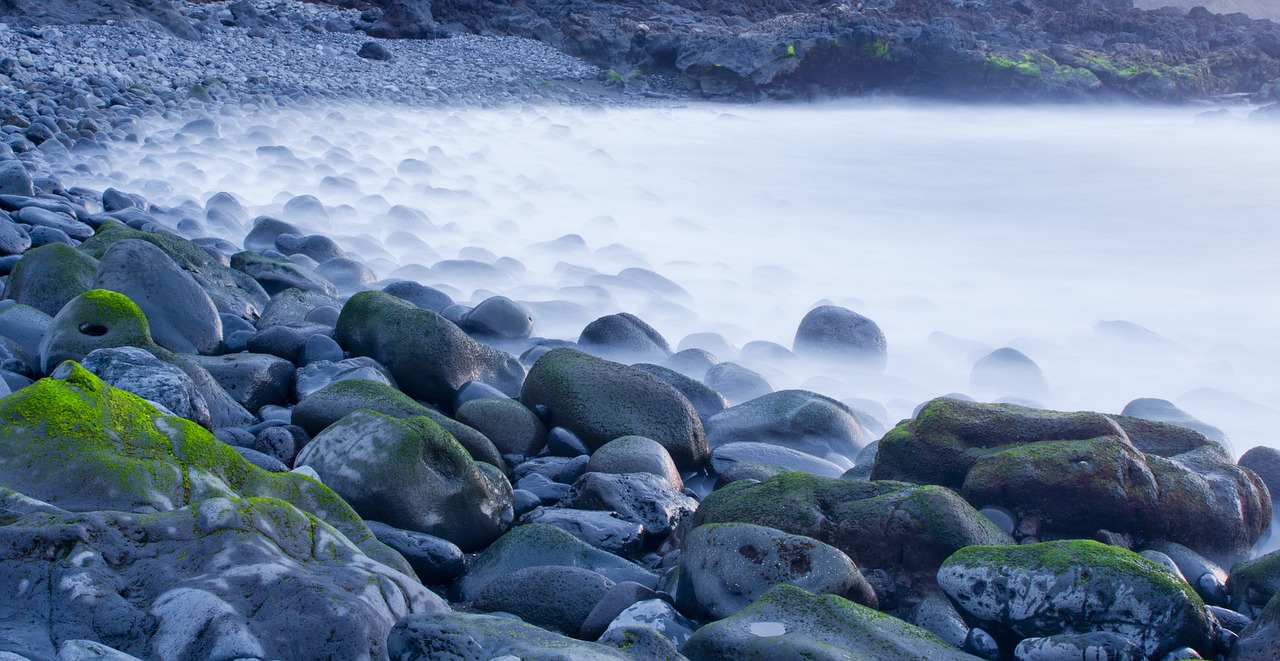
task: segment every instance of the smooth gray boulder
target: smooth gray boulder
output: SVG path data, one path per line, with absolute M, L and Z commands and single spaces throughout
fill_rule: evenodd
M 4 292 L 4 297 L 35 308 L 49 315 L 56 315 L 68 301 L 93 288 L 93 282 L 98 263 L 95 259 L 66 244 L 54 243 L 26 251 L 8 276 Z
M 683 659 L 669 642 L 664 647 L 645 637 L 643 629 L 626 631 L 628 635 L 618 639 L 618 644 L 579 641 L 509 617 L 461 613 L 439 613 L 409 616 L 396 624 L 389 637 L 387 645 L 391 658 L 401 661 L 433 661 L 437 659 L 536 659 L 540 661 L 677 661 Z
M 253 278 L 268 295 L 274 295 L 290 288 L 305 292 L 316 292 L 330 296 L 337 296 L 338 291 L 335 285 L 319 274 L 307 267 L 290 260 L 270 257 L 259 253 L 245 251 L 231 256 L 231 267 Z
M 218 356 L 191 356 L 190 360 L 204 368 L 233 399 L 249 411 L 257 411 L 267 405 L 285 405 L 290 398 L 295 370 L 293 364 L 283 359 L 270 355 L 245 352 Z
M 317 435 L 298 455 L 294 466 L 308 466 L 318 473 L 324 483 L 348 501 L 361 516 L 407 530 L 427 533 L 450 541 L 466 551 L 480 550 L 503 534 L 514 519 L 512 489 L 504 475 L 492 465 L 475 462 L 463 446 L 438 425 L 426 417 L 394 418 L 365 409 L 349 414 Z
M 396 387 L 394 381 L 387 369 L 370 358 L 361 356 L 337 361 L 322 360 L 309 363 L 297 369 L 294 378 L 294 397 L 300 401 L 338 381 L 351 380 L 365 380 L 378 382 L 392 388 Z
M 724 395 L 702 383 L 678 371 L 662 366 L 645 363 L 637 363 L 631 367 L 647 372 L 671 385 L 689 400 L 705 425 L 708 418 L 728 408 L 729 404 Z
M 720 393 L 734 406 L 776 391 L 766 378 L 755 371 L 733 362 L 722 362 L 710 367 L 707 371 L 703 380 L 706 385 Z
M 569 635 L 576 635 L 596 604 L 614 585 L 613 581 L 598 573 L 584 568 L 559 565 L 527 567 L 491 580 L 470 603 L 471 607 L 480 612 L 504 612 L 513 614 L 525 621 L 548 630 Z
M 273 294 L 255 323 L 256 330 L 262 331 L 274 326 L 286 325 L 307 320 L 308 314 L 314 309 L 325 306 L 340 308 L 341 304 L 336 297 L 321 291 L 305 291 L 291 287 Z
M 586 326 L 578 339 L 578 345 L 582 350 L 606 359 L 628 364 L 638 362 L 659 363 L 672 355 L 671 347 L 658 331 L 634 315 L 627 313 L 619 313 L 598 318 Z
M 874 321 L 848 309 L 831 305 L 822 305 L 808 312 L 800 322 L 793 343 L 793 351 L 799 356 L 816 360 L 832 360 L 857 366 L 874 371 L 883 371 L 887 363 L 887 345 L 885 335 Z
M 623 518 L 615 512 L 608 511 L 575 509 L 563 507 L 538 507 L 521 518 L 520 524 L 536 523 L 553 526 L 567 532 L 594 547 L 618 556 L 631 557 L 639 552 L 644 541 L 644 527 L 640 524 Z
M 129 391 L 147 400 L 160 404 L 177 416 L 190 420 L 208 429 L 212 429 L 212 421 L 207 403 L 189 376 L 176 366 L 163 362 L 146 350 L 132 347 L 118 347 L 91 351 L 82 362 L 82 366 L 113 387 Z
M 871 608 L 879 607 L 876 594 L 851 559 L 840 550 L 812 538 L 790 534 L 771 528 L 745 523 L 725 523 L 698 526 L 685 537 L 681 553 L 678 595 L 684 612 L 702 614 L 711 619 L 723 619 L 741 610 L 779 584 L 793 585 L 815 594 L 834 594 Z
M 848 469 L 854 467 L 854 460 L 866 443 L 861 427 L 851 409 L 838 401 L 809 391 L 799 390 L 785 390 L 765 395 L 730 408 L 708 419 L 706 425 L 708 442 L 712 448 L 735 442 L 768 443 L 810 454 Z
M 675 490 L 684 489 L 683 479 L 666 449 L 651 439 L 641 436 L 623 436 L 609 442 L 592 453 L 586 467 L 586 472 L 593 472 L 619 474 L 632 473 L 649 473 L 665 479 Z
M 482 398 L 465 401 L 456 411 L 455 417 L 461 423 L 474 428 L 487 437 L 502 454 L 536 455 L 546 446 L 547 429 L 535 414 L 517 400 L 506 398 Z

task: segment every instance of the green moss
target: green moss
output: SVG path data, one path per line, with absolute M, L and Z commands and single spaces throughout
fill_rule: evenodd
M 796 50 L 794 45 L 789 44 L 786 49 L 786 55 L 793 58 L 796 54 Z
M 1046 57 L 1041 54 L 1023 53 L 1010 54 L 994 53 L 987 56 L 985 61 L 988 67 L 1003 71 L 1011 71 L 1018 74 L 1030 76 L 1039 76 L 1042 72 L 1042 59 Z
M 885 40 L 877 39 L 862 46 L 861 51 L 866 55 L 874 59 L 886 61 L 892 61 L 889 44 Z M 838 48 L 839 44 L 837 39 L 836 45 Z

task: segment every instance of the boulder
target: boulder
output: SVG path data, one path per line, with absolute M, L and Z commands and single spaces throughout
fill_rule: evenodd
M 647 372 L 671 385 L 683 395 L 692 405 L 705 425 L 708 418 L 728 408 L 729 404 L 724 395 L 696 380 L 677 371 L 662 366 L 645 363 L 637 363 L 631 367 Z
M 704 613 L 709 619 L 724 619 L 743 609 L 776 585 L 783 583 L 801 588 L 815 594 L 834 594 L 871 608 L 879 606 L 875 592 L 847 555 L 833 547 L 808 537 L 788 534 L 775 529 L 746 523 L 724 523 L 699 526 L 685 537 L 681 553 L 678 595 L 685 613 Z
M 750 401 L 773 392 L 774 388 L 765 378 L 755 371 L 732 362 L 721 362 L 709 368 L 703 378 L 707 386 L 722 394 L 730 403 L 735 405 Z
M 463 574 L 466 568 L 465 556 L 457 546 L 446 540 L 428 534 L 398 529 L 376 521 L 365 521 L 368 528 L 380 541 L 401 554 L 412 567 L 421 581 L 427 585 L 437 585 L 448 584 Z
M 1271 659 L 1280 658 L 1280 594 L 1270 600 L 1256 619 L 1240 633 L 1239 640 L 1228 657 L 1229 661 L 1249 661 L 1255 659 Z
M 977 658 L 958 650 L 925 630 L 835 595 L 816 595 L 794 586 L 783 584 L 773 588 L 746 608 L 728 618 L 705 625 L 697 631 L 680 650 L 691 661 L 717 661 L 723 659 L 778 659 L 803 658 L 835 661 L 839 659 L 928 659 L 932 661 L 976 661 Z
M 346 499 L 361 516 L 407 530 L 426 533 L 446 539 L 466 551 L 480 550 L 503 534 L 514 518 L 511 486 L 498 468 L 474 461 L 463 446 L 437 424 L 425 417 L 394 418 L 367 410 L 359 410 L 348 415 L 316 436 L 299 454 L 294 465 L 311 467 L 329 487 Z
M 620 436 L 635 435 L 651 438 L 666 448 L 679 469 L 690 470 L 703 464 L 709 453 L 701 420 L 687 399 L 667 383 L 643 371 L 595 357 L 573 349 L 562 348 L 548 351 L 533 366 L 520 393 L 521 402 L 531 409 L 541 406 L 548 407 L 548 427 L 562 427 L 574 433 L 593 450 Z
M 255 323 L 256 329 L 260 331 L 276 326 L 286 325 L 307 320 L 309 313 L 316 308 L 325 306 L 340 308 L 341 304 L 336 297 L 321 291 L 306 291 L 291 287 L 273 294 Z
M 834 360 L 859 366 L 874 371 L 883 371 L 887 363 L 887 345 L 885 335 L 874 321 L 848 309 L 831 305 L 823 305 L 810 310 L 800 322 L 793 343 L 793 350 L 798 356 L 819 360 Z
M 4 297 L 35 308 L 49 315 L 56 315 L 68 301 L 93 288 L 94 275 L 98 264 L 97 260 L 66 244 L 55 243 L 27 250 L 10 273 L 5 288 Z
M 803 452 L 832 462 L 846 469 L 854 467 L 854 460 L 866 443 L 860 425 L 850 407 L 828 397 L 804 390 L 782 390 L 730 408 L 708 419 L 706 426 L 708 442 L 712 448 L 736 442 L 768 443 Z
M 566 635 L 576 635 L 596 604 L 613 586 L 614 582 L 596 572 L 578 567 L 550 565 L 537 567 L 527 567 L 495 578 L 484 587 L 471 603 L 471 607 L 480 612 L 503 612 L 510 613 L 531 624 Z
M 531 335 L 533 328 L 533 320 L 528 310 L 522 305 L 504 296 L 496 296 L 486 299 L 463 315 L 460 326 L 464 331 L 483 337 L 490 337 L 507 340 L 526 338 Z
M 666 449 L 651 439 L 639 436 L 624 436 L 607 443 L 592 454 L 586 466 L 586 472 L 594 472 L 620 474 L 641 472 L 656 475 L 667 480 L 675 490 L 683 489 L 684 485 L 680 474 Z
M 231 267 L 253 278 L 267 294 L 274 295 L 291 288 L 304 292 L 314 292 L 329 296 L 337 296 L 338 291 L 334 284 L 310 268 L 288 259 L 269 257 L 260 253 L 244 251 L 231 256 Z
M 1260 557 L 1239 562 L 1232 567 L 1227 580 L 1227 589 L 1229 594 L 1231 607 L 1235 610 L 1247 614 L 1262 609 L 1271 601 L 1276 594 L 1280 594 L 1280 551 L 1274 551 Z
M 636 644 L 643 630 L 628 630 L 635 633 L 617 646 L 606 643 L 579 641 L 509 617 L 461 613 L 440 613 L 408 616 L 397 624 L 388 638 L 387 645 L 391 658 L 401 661 L 429 661 L 446 658 L 469 659 L 536 659 L 540 661 L 675 661 L 683 659 L 669 643 L 663 648 L 645 644 Z
M 1111 632 L 1135 642 L 1146 656 L 1158 658 L 1179 647 L 1190 647 L 1210 656 L 1213 652 L 1213 628 L 1203 601 L 1185 581 L 1163 566 L 1130 551 L 1088 540 L 1066 540 L 1014 546 L 974 546 L 962 549 L 945 561 L 938 573 L 938 585 L 981 626 L 1009 631 L 1021 638 Z
M 660 333 L 642 320 L 630 313 L 619 313 L 598 318 L 586 326 L 578 339 L 578 345 L 582 350 L 607 359 L 629 364 L 637 362 L 660 362 L 672 355 L 670 346 Z
M 1048 394 L 1048 385 L 1040 368 L 1032 359 L 1016 349 L 1005 347 L 996 350 L 979 359 L 973 366 L 970 376 L 970 387 L 978 394 L 997 397 L 1012 396 L 1033 399 L 1042 398 Z
M 697 502 L 677 489 L 665 478 L 649 473 L 612 474 L 595 472 L 587 472 L 577 479 L 558 503 L 563 507 L 617 512 L 623 519 L 643 525 L 647 542 L 654 546 L 685 520 L 691 517 L 697 506 Z
M 393 296 L 378 291 L 365 291 L 352 296 L 343 307 L 334 338 L 354 355 L 369 356 L 390 370 L 399 386 L 406 394 L 426 401 L 447 411 L 451 410 L 457 389 L 471 380 L 484 382 L 513 397 L 519 393 L 525 370 L 514 357 L 474 341 L 455 325 L 432 311 L 419 309 Z
M 192 421 L 208 429 L 213 429 L 208 405 L 190 377 L 178 367 L 163 362 L 146 350 L 130 347 L 95 349 L 84 358 L 82 365 L 110 386 L 130 392 L 149 401 L 162 405 L 173 414 Z
M 520 524 L 537 523 L 556 527 L 568 533 L 594 547 L 618 556 L 631 557 L 640 552 L 644 539 L 644 528 L 641 524 L 624 519 L 617 512 L 575 509 L 560 507 L 538 507 L 521 518 Z
M 377 382 L 392 388 L 396 386 L 388 370 L 368 356 L 334 360 L 320 360 L 309 362 L 296 370 L 293 381 L 294 385 L 293 395 L 299 401 L 305 400 L 313 394 L 339 381 L 352 380 L 364 380 Z M 325 336 L 312 336 L 311 340 Z M 304 355 L 307 350 L 304 344 Z
M 536 415 L 517 400 L 506 398 L 482 398 L 465 401 L 456 411 L 456 417 L 459 422 L 472 427 L 487 437 L 502 454 L 537 455 L 546 444 L 547 434 L 546 427 Z
M 271 355 L 246 352 L 216 356 L 191 356 L 190 360 L 204 368 L 233 399 L 249 411 L 257 411 L 267 405 L 285 405 L 290 398 L 295 372 L 293 364 L 283 359 Z

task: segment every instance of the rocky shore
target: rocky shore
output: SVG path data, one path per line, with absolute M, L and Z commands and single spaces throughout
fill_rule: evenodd
M 776 391 L 722 338 L 707 334 L 672 343 L 633 313 L 598 317 L 571 339 L 538 337 L 528 308 L 502 295 L 460 305 L 447 292 L 407 279 L 376 280 L 368 266 L 300 220 L 330 212 L 313 197 L 287 200 L 284 217 L 251 217 L 233 191 L 211 194 L 196 207 L 161 207 L 136 194 L 66 185 L 111 142 L 137 142 L 140 121 L 181 119 L 185 140 L 217 139 L 223 113 L 342 100 L 487 106 L 518 103 L 645 104 L 698 95 L 781 95 L 856 88 L 1021 98 L 1196 98 L 1224 92 L 1266 93 L 1273 57 L 1257 47 L 1275 26 L 1242 18 L 1075 5 L 907 3 L 816 8 L 803 3 L 702 7 L 587 4 L 567 17 L 574 4 L 391 3 L 381 8 L 243 2 L 95 4 L 92 22 L 77 2 L 12 3 L 17 20 L 0 31 L 0 277 L 0 659 L 783 659 L 1280 659 L 1280 552 L 1257 556 L 1270 531 L 1280 480 L 1280 451 L 1258 447 L 1235 459 L 1220 432 L 1160 400 L 1136 400 L 1119 413 L 1063 412 L 938 397 L 886 432 L 871 407 L 796 389 Z M 798 322 L 792 347 L 767 347 L 771 354 L 874 373 L 884 370 L 887 338 L 874 321 L 839 306 L 819 306 Z M 1090 52 L 1132 54 L 1092 70 L 1040 39 L 1053 20 L 1109 35 L 1101 19 L 1199 29 L 1196 39 L 1240 38 L 1203 52 L 1173 43 L 1159 58 L 1103 36 Z M 972 43 L 955 20 L 1025 16 L 1025 31 Z M 975 366 L 975 378 L 1026 378 L 1025 357 L 1005 349 Z M 658 294 L 675 285 L 646 269 L 624 269 L 618 277 Z M 432 277 L 467 279 L 482 267 L 461 258 L 432 264 Z M 928 77 L 952 57 L 965 62 L 957 75 Z M 1179 78 L 1192 55 L 1218 63 Z M 399 209 L 389 219 L 417 223 L 422 210 Z M 769 56 L 789 33 L 796 52 Z M 435 38 L 468 30 L 508 35 Z

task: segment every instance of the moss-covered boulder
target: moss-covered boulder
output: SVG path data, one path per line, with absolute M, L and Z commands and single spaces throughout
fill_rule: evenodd
M 1019 638 L 1098 632 L 1114 632 L 1137 643 L 1146 655 L 1156 658 L 1185 645 L 1209 656 L 1213 651 L 1213 630 L 1204 603 L 1191 587 L 1171 570 L 1130 551 L 1088 540 L 1068 540 L 1013 546 L 975 546 L 959 550 L 943 564 L 938 573 L 938 585 L 968 614 L 993 631 L 1008 632 Z
M 391 658 L 401 661 L 432 661 L 438 659 L 523 659 L 543 661 L 678 661 L 683 659 L 672 644 L 644 629 L 625 630 L 618 636 L 611 636 L 600 642 L 588 642 L 573 639 L 509 617 L 460 613 L 438 613 L 410 616 L 398 623 L 387 641 Z
M 810 659 L 816 661 L 881 661 L 887 659 L 919 661 L 976 661 L 977 657 L 962 652 L 926 630 L 834 595 L 814 595 L 800 588 L 784 584 L 775 587 L 736 615 L 701 627 L 682 648 L 682 653 L 691 661 L 718 661 L 726 658 L 744 661 L 772 661 L 778 659 Z
M 1226 583 L 1232 608 L 1241 612 L 1247 612 L 1264 607 L 1275 595 L 1280 594 L 1280 551 L 1275 551 L 1254 559 L 1242 561 L 1232 566 Z
M 944 560 L 962 547 L 978 544 L 988 545 L 1011 544 L 1012 539 L 957 495 L 944 487 L 914 485 L 897 482 L 870 482 L 827 478 L 800 472 L 785 472 L 758 484 L 746 479 L 731 483 L 705 497 L 695 514 L 693 524 L 740 522 L 755 524 L 817 539 L 844 552 L 862 569 L 883 569 L 903 581 L 928 582 Z
M 140 398 L 110 387 L 74 363 L 66 363 L 52 375 L 0 401 L 0 591 L 0 648 L 32 658 L 55 658 L 59 647 L 71 639 L 90 639 L 142 658 L 258 657 L 263 658 L 377 657 L 385 655 L 385 638 L 395 621 L 411 613 L 448 609 L 446 605 L 417 582 L 404 558 L 376 540 L 350 506 L 322 484 L 297 473 L 272 474 L 257 468 L 195 423 L 163 414 Z
M 1256 475 L 1233 464 L 1223 447 L 1192 430 L 1153 421 L 1088 412 L 1070 413 L 1044 411 L 1006 404 L 985 404 L 940 398 L 925 404 L 915 419 L 896 426 L 880 442 L 871 478 L 941 485 L 956 490 L 975 506 L 997 505 L 1013 511 L 1020 519 L 1037 523 L 1019 527 L 1032 538 L 1043 533 L 1091 537 L 1100 529 L 1128 533 L 1139 539 L 1174 541 L 1225 565 L 1244 557 L 1271 521 L 1271 501 L 1265 486 Z
M 426 533 L 448 540 L 468 552 L 485 547 L 505 532 L 514 518 L 512 488 L 503 473 L 493 465 L 474 461 L 468 452 L 447 432 L 428 417 L 393 418 L 366 409 L 349 414 L 317 436 L 300 452 L 294 464 L 312 467 L 329 487 L 346 499 L 363 517 L 406 530 Z
M 528 407 L 546 406 L 549 412 L 549 425 L 563 427 L 574 432 L 592 451 L 617 438 L 630 435 L 645 436 L 664 446 L 681 470 L 691 470 L 703 464 L 709 456 L 706 435 L 699 416 L 688 400 L 671 385 L 644 371 L 595 357 L 573 349 L 561 348 L 551 350 L 538 359 L 531 370 L 520 393 L 520 401 Z
M 93 288 L 94 276 L 98 264 L 97 260 L 66 244 L 60 243 L 51 243 L 27 251 L 12 269 L 4 291 L 4 297 L 35 308 L 49 315 L 56 315 L 65 304 L 76 296 Z
M 512 397 L 519 394 L 525 371 L 518 360 L 507 354 L 476 342 L 455 325 L 432 311 L 420 309 L 396 297 L 378 291 L 365 291 L 352 296 L 342 308 L 334 338 L 353 354 L 373 358 L 390 370 L 400 388 L 408 395 L 425 401 L 447 412 L 452 410 L 457 389 L 469 381 L 481 381 Z
M 1280 659 L 1280 593 L 1271 598 L 1257 618 L 1240 633 L 1239 640 L 1229 656 L 1229 661 L 1251 661 L 1255 659 Z
M 366 409 L 394 418 L 426 417 L 442 427 L 469 452 L 474 460 L 500 467 L 504 465 L 500 452 L 484 434 L 473 428 L 419 403 L 390 385 L 366 379 L 348 379 L 334 382 L 302 400 L 292 411 L 292 422 L 314 436 L 353 412 Z
M 134 239 L 146 241 L 160 248 L 181 268 L 192 276 L 214 303 L 218 311 L 251 320 L 258 318 L 269 297 L 259 284 L 247 274 L 228 267 L 217 261 L 210 253 L 188 240 L 168 234 L 135 230 L 119 222 L 110 221 L 98 228 L 94 236 L 80 245 L 80 250 L 96 259 L 101 259 L 112 245 L 121 240 Z

